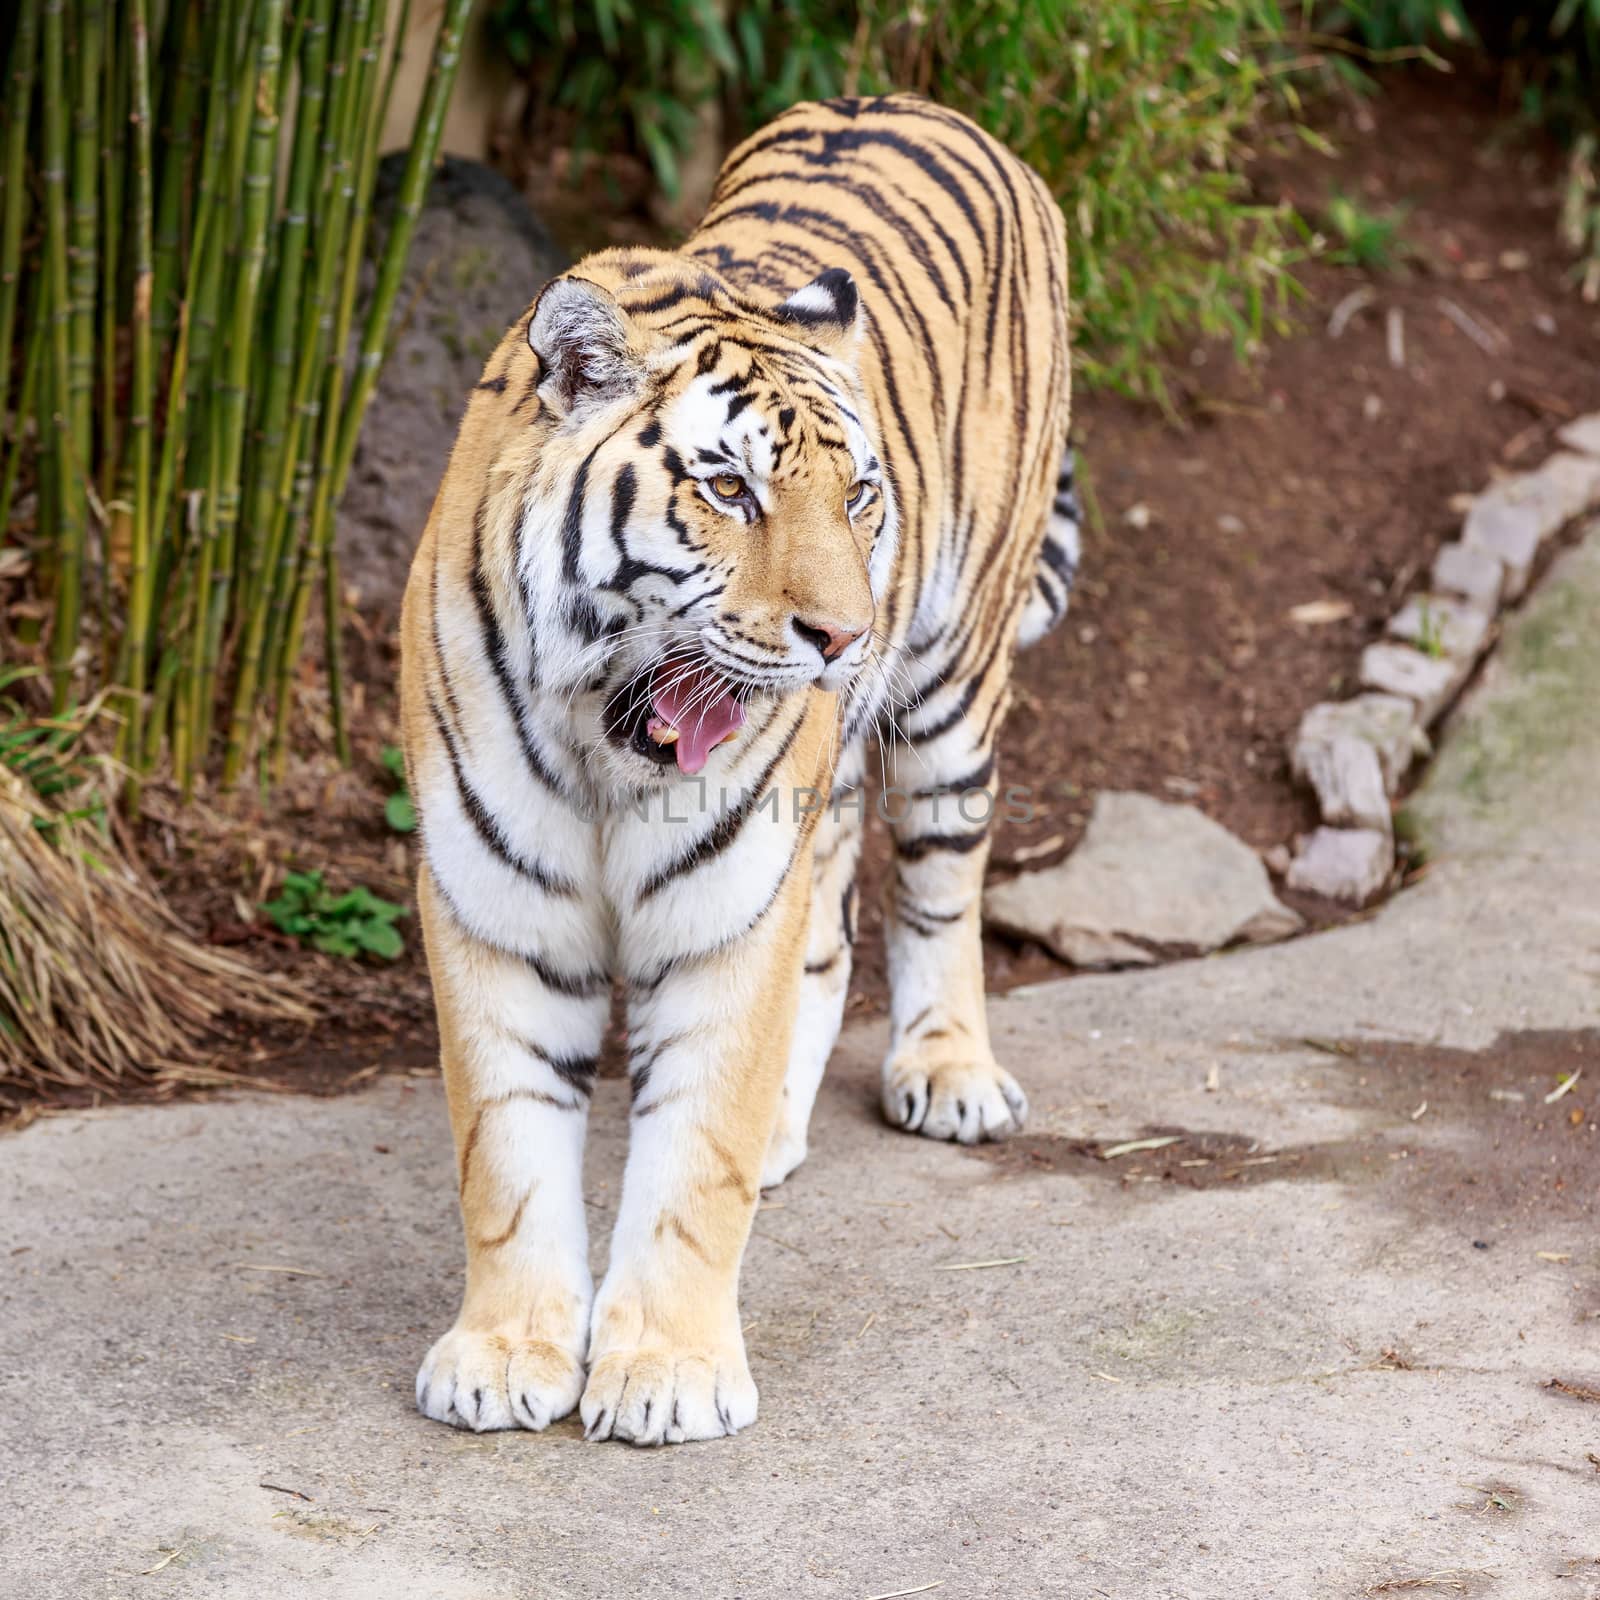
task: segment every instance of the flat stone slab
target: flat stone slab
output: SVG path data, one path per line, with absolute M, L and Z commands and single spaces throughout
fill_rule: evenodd
M 1437 594 L 1412 595 L 1389 621 L 1387 630 L 1390 636 L 1414 644 L 1426 654 L 1439 653 L 1471 662 L 1480 654 L 1487 643 L 1491 619 L 1479 609 L 1451 597 Z
M 1424 727 L 1431 724 L 1456 693 L 1470 671 L 1470 662 L 1455 658 L 1430 656 L 1405 644 L 1384 642 L 1368 646 L 1361 656 L 1360 681 L 1367 688 L 1408 698 L 1416 705 L 1419 723 Z
M 1476 497 L 1463 525 L 1462 542 L 1495 556 L 1505 568 L 1505 599 L 1516 599 L 1524 590 L 1531 565 L 1541 542 L 1600 501 L 1600 460 L 1586 454 L 1567 451 L 1550 456 L 1537 470 L 1504 479 Z
M 1516 504 L 1491 492 L 1477 498 L 1468 513 L 1463 527 L 1462 542 L 1486 553 L 1499 562 L 1504 572 L 1504 596 L 1508 601 L 1518 598 L 1525 589 L 1529 573 L 1543 536 L 1541 519 L 1535 507 Z
M 984 894 L 984 918 L 989 927 L 1007 934 L 1034 939 L 1077 967 L 1150 963 L 1152 946 L 1206 952 L 1239 941 L 1262 941 L 1286 936 L 1301 927 L 1301 918 L 1274 897 L 1267 871 L 1256 852 L 1194 807 L 1163 802 L 1139 793 L 1100 793 L 1082 842 L 1061 864 L 996 885 Z
M 1379 755 L 1374 746 L 1362 738 L 1345 736 L 1309 746 L 1303 753 L 1302 775 L 1317 796 L 1320 813 L 1325 823 L 1389 833 L 1393 827 L 1388 792 Z
M 1567 522 L 1600 504 L 1600 460 L 1585 452 L 1562 451 L 1551 455 L 1536 469 L 1519 480 L 1511 480 L 1513 493 L 1540 506 L 1546 517 L 1545 536 L 1554 533 Z
M 1303 840 L 1286 877 L 1289 888 L 1359 905 L 1366 902 L 1384 886 L 1394 865 L 1393 841 L 1390 832 L 1364 828 L 1343 828 L 1323 826 Z
M 1563 426 L 1558 432 L 1557 439 L 1569 449 L 1600 457 L 1600 412 L 1584 415 Z
M 1453 542 L 1440 547 L 1431 569 L 1432 587 L 1446 594 L 1457 596 L 1487 615 L 1493 616 L 1499 607 L 1504 584 L 1504 570 L 1498 559 L 1485 550 L 1458 542 Z
M 1417 752 L 1427 742 L 1418 725 L 1416 704 L 1403 695 L 1369 692 L 1342 702 L 1320 702 L 1304 714 L 1290 748 L 1291 767 L 1297 780 L 1309 781 L 1309 767 L 1314 751 L 1339 739 L 1354 738 L 1372 745 L 1378 756 L 1386 792 L 1394 794 Z

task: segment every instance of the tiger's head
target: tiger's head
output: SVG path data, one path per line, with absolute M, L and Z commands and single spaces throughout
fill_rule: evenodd
M 524 589 L 572 644 L 564 660 L 547 662 L 552 681 L 603 693 L 603 728 L 614 759 L 638 774 L 640 760 L 696 774 L 720 743 L 736 740 L 753 705 L 811 689 L 848 694 L 873 656 L 875 611 L 889 581 L 896 528 L 895 505 L 856 361 L 864 317 L 850 275 L 829 270 L 780 302 L 764 306 L 691 260 L 663 252 L 607 252 L 546 286 L 526 320 L 539 402 L 528 494 L 560 536 L 533 541 L 522 554 Z

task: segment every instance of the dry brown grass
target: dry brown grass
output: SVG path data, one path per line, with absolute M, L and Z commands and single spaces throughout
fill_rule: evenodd
M 17 776 L 0 765 L 0 1088 L 15 1083 L 37 1090 L 112 1087 L 206 1061 L 216 1029 L 226 1016 L 308 1021 L 312 1011 L 290 983 L 261 973 L 189 937 L 116 839 L 89 821 L 63 821 Z

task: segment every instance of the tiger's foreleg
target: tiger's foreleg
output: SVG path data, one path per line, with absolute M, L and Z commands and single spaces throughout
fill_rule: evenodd
M 620 1438 L 644 1445 L 732 1434 L 755 1420 L 758 1395 L 748 1367 L 737 1306 L 740 1264 L 751 1226 L 787 1061 L 804 955 L 809 892 L 807 863 L 799 858 L 759 926 L 715 955 L 630 984 L 629 1032 L 633 1089 L 629 1153 L 608 1273 L 596 1299 L 581 1414 L 590 1439 Z
M 856 927 L 856 870 L 860 853 L 865 800 L 863 789 L 864 748 L 858 743 L 841 757 L 831 796 L 818 823 L 813 862 L 806 953 L 801 977 L 794 1032 L 775 1125 L 760 1180 L 763 1189 L 783 1182 L 806 1158 L 809 1121 L 821 1080 L 841 1026 L 850 978 Z
M 957 681 L 943 686 L 903 721 L 904 740 L 895 740 L 892 790 L 884 797 L 893 835 L 894 869 L 887 896 L 886 927 L 891 993 L 891 1044 L 882 1069 L 882 1107 L 890 1123 L 929 1137 L 971 1143 L 1020 1130 L 1028 1113 L 1025 1093 L 992 1054 L 986 1021 L 980 914 L 991 821 L 998 793 L 993 745 L 1005 707 L 1004 663 L 997 662 L 975 690 Z
M 436 998 L 444 1078 L 454 1139 L 467 1262 L 465 1293 L 455 1325 L 430 1349 L 416 1377 L 417 1404 L 425 1416 L 478 1431 L 517 1427 L 539 1429 L 571 1411 L 582 1391 L 584 1354 L 592 1292 L 580 1172 L 590 1091 L 609 1003 L 609 983 L 601 974 L 554 973 L 478 941 L 462 926 L 425 867 L 419 881 L 419 903 Z

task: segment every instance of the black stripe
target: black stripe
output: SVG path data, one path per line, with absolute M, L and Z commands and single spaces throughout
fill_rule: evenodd
M 694 871 L 725 851 L 739 835 L 746 821 L 764 795 L 768 783 L 792 746 L 804 718 L 803 712 L 795 720 L 755 785 L 750 788 L 739 805 L 724 815 L 691 849 L 653 874 L 636 895 L 636 905 L 641 905 L 669 884 Z
M 473 555 L 471 585 L 485 650 L 507 711 L 517 732 L 519 743 L 528 769 L 541 784 L 564 801 L 567 797 L 564 785 L 545 760 L 526 726 L 522 701 L 513 684 L 506 646 L 483 565 L 483 548 L 488 499 L 487 493 L 479 502 L 474 520 Z
M 964 794 L 972 791 L 985 789 L 993 775 L 995 767 L 995 755 L 991 752 L 987 759 L 977 768 L 965 776 L 916 789 L 913 793 L 914 799 L 929 799 L 952 795 Z
M 580 565 L 584 503 L 589 469 L 602 445 L 596 445 L 580 465 L 574 477 L 563 521 L 563 575 L 569 583 L 582 584 Z
M 598 1065 L 598 1057 L 594 1055 L 580 1056 L 557 1056 L 548 1051 L 531 1039 L 523 1038 L 518 1041 L 525 1051 L 547 1066 L 568 1085 L 583 1095 L 590 1093 Z
M 482 842 L 499 861 L 549 894 L 569 898 L 576 895 L 577 889 L 574 883 L 548 871 L 538 862 L 525 857 L 512 846 L 501 826 L 466 775 L 454 734 L 430 692 L 428 702 L 430 712 L 442 735 L 461 806 Z
M 487 938 L 473 929 L 462 915 L 437 871 L 430 871 L 431 882 L 444 907 L 464 937 L 502 957 L 523 963 L 545 987 L 568 998 L 581 999 L 592 998 L 609 990 L 611 981 L 608 973 L 597 970 L 576 974 L 563 973 L 550 966 L 542 957 Z
M 673 308 L 685 300 L 696 296 L 696 289 L 690 285 L 677 284 L 661 292 L 651 299 L 639 302 L 625 303 L 625 310 L 632 316 L 647 316 L 660 313 Z
M 904 839 L 897 836 L 894 841 L 895 854 L 905 861 L 919 861 L 936 852 L 967 854 L 977 849 L 987 837 L 988 830 L 987 825 L 972 833 L 944 834 L 929 833 Z
M 975 677 L 965 685 L 955 707 L 931 726 L 916 730 L 907 729 L 902 723 L 902 732 L 911 744 L 931 742 L 958 724 L 969 712 L 980 687 L 980 680 Z

